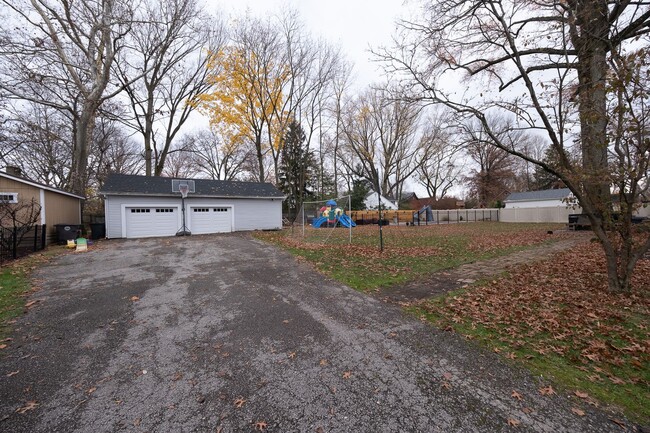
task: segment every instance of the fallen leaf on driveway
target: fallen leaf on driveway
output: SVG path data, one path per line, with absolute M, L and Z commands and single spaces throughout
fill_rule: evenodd
M 584 416 L 585 416 L 585 412 L 582 410 L 578 408 L 574 407 L 572 407 L 571 411 L 575 414 L 581 417 Z
M 234 404 L 237 408 L 241 408 L 246 402 L 246 400 L 242 398 L 239 398 L 235 400 Z
M 517 420 L 513 418 L 508 418 L 507 422 L 509 426 L 516 427 L 517 427 L 520 425 L 520 421 Z
M 345 372 L 344 372 L 342 377 L 345 379 L 350 379 L 352 374 L 351 371 L 347 371 Z
M 520 401 L 522 401 L 522 396 L 515 390 L 513 390 L 511 396 L 512 397 L 518 399 Z
M 27 302 L 25 305 L 26 308 L 29 308 L 36 304 L 36 303 L 40 301 L 37 300 L 34 300 Z
M 451 389 L 451 385 L 448 382 L 444 381 L 443 383 L 442 381 L 441 387 L 442 387 L 448 390 Z
M 89 394 L 91 394 L 96 391 L 97 388 L 96 387 L 92 387 L 88 389 L 87 392 Z
M 282 324 L 283 322 L 283 324 L 287 324 L 291 321 L 287 320 L 283 320 Z
M 16 410 L 17 413 L 24 414 L 28 411 L 33 410 L 39 405 L 36 401 L 28 401 L 24 406 Z
M 553 389 L 551 385 L 550 385 L 546 387 L 539 388 L 539 391 L 541 395 L 551 395 L 556 394 L 555 390 Z
M 21 370 L 17 370 L 6 374 L 6 377 L 11 377 L 19 373 L 20 371 Z
M 291 352 L 288 354 L 288 358 L 290 359 L 294 359 L 296 356 L 296 352 Z
M 0 344 L 0 349 L 4 349 L 8 346 L 6 344 Z
M 135 302 L 140 300 L 141 299 L 137 296 L 133 296 L 129 299 L 134 302 Z
M 255 423 L 255 430 L 264 431 L 268 426 L 268 424 L 264 421 L 259 421 Z
M 328 361 L 325 359 L 321 359 L 319 365 L 322 366 L 326 366 L 328 365 Z
M 576 390 L 574 393 L 577 397 L 584 399 L 588 398 L 589 397 L 588 393 Z

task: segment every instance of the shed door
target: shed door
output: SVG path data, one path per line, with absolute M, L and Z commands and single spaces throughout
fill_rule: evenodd
M 191 224 L 190 231 L 194 234 L 222 233 L 224 232 L 232 232 L 232 207 L 191 207 Z
M 126 207 L 126 238 L 133 238 L 162 236 L 168 236 L 175 235 L 179 228 L 178 223 L 178 208 L 174 207 Z

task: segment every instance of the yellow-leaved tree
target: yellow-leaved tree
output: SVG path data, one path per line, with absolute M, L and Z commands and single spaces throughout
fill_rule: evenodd
M 283 91 L 290 77 L 290 68 L 286 66 L 284 50 L 279 36 L 272 28 L 260 25 L 258 20 L 248 20 L 239 26 L 230 45 L 216 53 L 212 53 L 208 66 L 212 72 L 209 77 L 212 92 L 200 95 L 196 102 L 200 110 L 210 118 L 211 125 L 221 136 L 225 144 L 232 146 L 254 146 L 257 163 L 256 177 L 262 182 L 268 180 L 268 174 L 265 168 L 265 157 L 269 152 L 272 156 L 277 177 L 277 164 L 281 146 L 281 138 L 288 116 L 278 108 L 284 105 Z

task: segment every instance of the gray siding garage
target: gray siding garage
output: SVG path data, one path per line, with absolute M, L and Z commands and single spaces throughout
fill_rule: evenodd
M 239 182 L 194 179 L 196 190 L 185 199 L 185 215 L 187 228 L 194 234 L 201 234 L 256 230 L 273 230 L 282 228 L 282 202 L 284 195 L 272 185 L 267 183 Z M 169 236 L 175 235 L 182 227 L 181 197 L 179 193 L 171 193 L 171 178 L 124 175 L 110 175 L 101 191 L 105 199 L 106 234 L 108 238 L 135 238 Z

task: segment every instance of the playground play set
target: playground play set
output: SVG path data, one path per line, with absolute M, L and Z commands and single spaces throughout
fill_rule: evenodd
M 320 208 L 319 212 L 320 216 L 312 221 L 313 228 L 330 227 L 344 227 L 349 228 L 358 225 L 350 217 L 344 213 L 344 210 L 338 207 L 335 200 L 328 200 L 324 206 Z M 403 211 L 408 213 L 411 221 L 407 221 L 407 225 L 420 225 L 420 222 L 428 223 L 434 221 L 432 210 L 430 206 L 424 206 L 420 211 Z M 378 224 L 378 220 L 376 217 L 370 220 L 370 224 Z M 388 225 L 390 220 L 382 218 L 382 225 Z M 368 223 L 362 216 L 363 224 Z
M 343 209 L 337 206 L 336 200 L 328 200 L 325 205 L 319 209 L 320 217 L 313 220 L 312 225 L 314 228 L 327 227 L 333 227 L 340 226 L 348 228 L 357 226 L 356 224 L 349 216 L 345 215 Z

